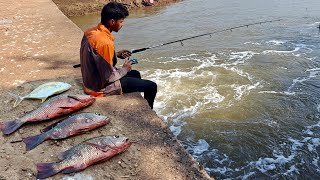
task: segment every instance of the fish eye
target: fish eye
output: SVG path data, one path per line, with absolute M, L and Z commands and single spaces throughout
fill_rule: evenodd
M 116 138 L 119 138 L 119 136 L 117 135 L 113 136 Z
M 102 114 L 98 113 L 94 113 L 99 116 Z

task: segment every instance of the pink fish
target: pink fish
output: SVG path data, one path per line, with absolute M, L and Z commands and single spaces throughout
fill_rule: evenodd
M 52 128 L 52 126 L 50 126 L 44 130 L 44 132 L 40 134 L 35 136 L 31 136 L 23 139 L 23 141 L 26 145 L 26 150 L 30 150 L 34 148 L 44 141 L 50 139 L 62 139 L 74 135 L 89 131 L 91 130 L 107 124 L 110 122 L 110 119 L 105 116 L 93 113 L 82 113 L 70 117 L 62 121 L 57 124 Z
M 48 101 L 43 104 L 37 109 L 28 113 L 24 116 L 18 119 L 10 121 L 2 122 L 0 122 L 0 130 L 2 130 L 3 134 L 8 135 L 14 132 L 15 131 L 24 124 L 26 123 L 46 120 L 58 117 L 75 111 L 88 106 L 94 103 L 95 101 L 95 97 L 88 95 L 60 95 L 52 98 Z
M 38 163 L 37 166 L 38 173 L 36 179 L 43 179 L 54 175 L 62 171 L 62 173 L 69 173 L 76 172 L 80 171 L 97 162 L 107 160 L 116 155 L 123 152 L 130 147 L 132 143 L 126 137 L 112 136 L 101 136 L 85 141 L 60 154 L 58 157 L 61 161 L 56 163 Z

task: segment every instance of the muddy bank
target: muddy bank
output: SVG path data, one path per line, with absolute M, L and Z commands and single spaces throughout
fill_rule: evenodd
M 79 16 L 87 14 L 100 13 L 101 10 L 104 5 L 113 0 L 61 0 L 53 0 L 53 1 L 65 15 L 69 17 L 74 16 Z M 119 2 L 125 4 L 129 9 L 144 8 L 152 8 L 152 6 L 161 6 L 180 1 L 181 0 L 153 0 L 153 4 L 147 3 L 150 1 L 144 0 L 118 0 L 115 2 Z

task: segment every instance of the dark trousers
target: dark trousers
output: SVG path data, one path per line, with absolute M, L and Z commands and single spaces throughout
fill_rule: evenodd
M 135 70 L 132 70 L 125 75 L 125 76 L 120 79 L 122 90 L 123 93 L 140 92 L 144 92 L 144 99 L 146 99 L 151 109 L 153 109 L 153 105 L 155 97 L 156 97 L 157 89 L 157 84 L 149 80 L 147 80 L 141 79 L 141 76 L 139 71 Z

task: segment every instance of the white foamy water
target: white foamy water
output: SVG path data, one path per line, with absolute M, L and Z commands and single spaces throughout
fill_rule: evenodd
M 202 55 L 198 54 L 190 54 L 177 57 L 161 57 L 160 64 L 167 64 L 162 61 L 168 59 L 166 62 L 175 63 L 183 62 L 181 63 L 191 62 L 195 63 L 194 66 L 181 69 L 177 68 L 167 69 L 157 69 L 152 72 L 148 71 L 142 72 L 143 75 L 147 75 L 147 78 L 157 82 L 159 91 L 158 90 L 157 99 L 154 106 L 159 115 L 167 122 L 170 124 L 170 129 L 176 137 L 181 133 L 182 127 L 186 125 L 185 119 L 200 113 L 199 111 L 202 110 L 216 108 L 225 103 L 229 106 L 233 105 L 232 101 L 241 101 L 242 97 L 250 94 L 250 91 L 256 89 L 261 85 L 260 82 L 255 81 L 253 76 L 236 67 L 237 65 L 242 64 L 251 59 L 256 53 L 249 51 L 243 51 L 241 52 L 230 52 L 228 61 L 219 64 L 215 62 L 221 60 L 216 56 L 218 55 L 208 52 Z M 226 72 L 231 73 L 235 73 L 239 78 L 243 78 L 250 82 L 252 80 L 251 84 L 231 84 L 226 86 L 224 85 L 217 84 L 217 75 L 213 71 L 218 68 L 225 69 Z M 225 87 L 234 93 L 233 99 L 227 98 L 219 93 L 219 86 Z M 173 107 L 166 107 L 173 102 L 177 103 L 173 112 L 168 110 Z M 196 85 L 201 82 L 201 86 Z M 191 87 L 186 88 L 189 84 Z
M 285 53 L 283 54 L 287 53 L 291 53 L 296 52 L 300 50 L 300 47 L 297 47 L 292 50 L 285 51 L 273 50 L 266 50 L 261 53 L 265 54 L 272 53 L 270 54 L 274 53 L 273 54 Z
M 126 19 L 126 24 L 116 36 L 117 47 L 122 49 L 135 49 L 172 41 L 237 26 L 266 20 L 281 19 L 280 21 L 242 28 L 193 39 L 181 43 L 172 44 L 135 54 L 140 63 L 134 67 L 142 72 L 142 77 L 155 81 L 158 85 L 158 93 L 154 107 L 158 115 L 167 123 L 171 130 L 200 164 L 204 166 L 205 170 L 216 179 L 320 179 L 319 161 L 320 99 L 319 69 L 320 65 L 319 23 L 320 1 L 313 0 L 273 1 L 252 0 L 239 2 L 232 0 L 215 1 L 203 0 L 201 1 L 183 1 L 168 7 L 157 9 L 148 15 L 146 10 L 140 15 L 134 14 L 131 19 Z
M 267 42 L 268 44 L 275 45 L 282 45 L 288 41 L 285 40 L 271 40 Z
M 236 101 L 241 102 L 243 98 L 250 96 L 253 90 L 259 94 L 277 94 L 294 97 L 297 91 L 295 87 L 303 83 L 318 77 L 319 72 L 319 68 L 313 68 L 304 70 L 303 76 L 297 77 L 291 80 L 292 82 L 285 91 L 262 90 L 266 84 L 249 71 L 243 69 L 243 66 L 251 62 L 254 57 L 263 55 L 268 57 L 269 53 L 281 56 L 285 53 L 291 53 L 292 57 L 302 53 L 312 53 L 308 45 L 300 44 L 295 44 L 286 40 L 271 40 L 264 43 L 250 43 L 250 45 L 267 46 L 276 46 L 280 48 L 283 46 L 295 46 L 294 50 L 290 51 L 268 50 L 261 51 L 261 53 L 252 51 L 227 52 L 208 52 L 205 54 L 191 54 L 175 57 L 162 57 L 162 60 L 169 59 L 160 63 L 168 65 L 171 63 L 193 62 L 191 68 L 158 69 L 153 73 L 149 71 L 145 73 L 160 85 L 158 97 L 161 100 L 155 104 L 156 110 L 170 126 L 170 129 L 175 136 L 179 137 L 188 126 L 187 121 L 194 116 L 196 116 L 206 109 L 212 109 L 224 107 L 232 107 Z M 214 162 L 220 164 L 215 167 L 206 166 L 206 170 L 212 174 L 219 174 L 223 177 L 229 177 L 229 174 L 237 174 L 243 171 L 249 171 L 239 177 L 243 179 L 259 176 L 260 173 L 267 173 L 282 169 L 282 175 L 288 177 L 300 174 L 300 167 L 305 163 L 299 158 L 301 149 L 306 149 L 310 152 L 315 152 L 319 145 L 319 138 L 305 137 L 301 140 L 299 140 L 289 137 L 286 142 L 279 147 L 291 149 L 288 154 L 277 150 L 272 151 L 272 156 L 262 157 L 258 158 L 238 167 L 227 166 L 228 162 L 232 164 L 233 160 L 226 154 L 221 154 L 224 150 L 218 150 L 208 144 L 205 139 L 199 139 L 197 143 L 187 143 L 187 149 L 194 157 L 200 161 L 207 156 L 214 158 Z M 235 84 L 224 84 L 218 81 L 221 69 L 228 73 L 236 75 L 239 80 L 241 79 L 250 83 Z M 266 121 L 267 126 L 280 128 L 281 125 L 275 120 Z M 219 90 L 222 87 L 233 93 L 232 100 Z M 185 84 L 196 84 L 203 81 L 207 82 L 200 86 L 192 86 L 192 91 L 188 88 L 184 88 Z M 175 107 L 174 111 L 167 111 L 167 105 L 174 101 L 178 104 Z M 312 164 L 317 167 L 319 157 L 315 156 L 312 160 Z M 312 128 L 307 128 L 304 134 L 310 135 L 314 135 Z M 280 67 L 285 71 L 291 70 L 287 67 Z M 227 101 L 232 101 L 226 106 L 222 105 Z M 227 58 L 223 62 L 221 58 Z M 313 63 L 316 60 L 312 58 Z
M 199 114 L 206 109 L 211 109 L 234 106 L 236 101 L 241 102 L 253 92 L 258 94 L 283 95 L 287 97 L 294 97 L 302 90 L 296 89 L 306 82 L 319 78 L 319 67 L 307 68 L 300 73 L 298 77 L 291 79 L 291 84 L 282 91 L 266 90 L 261 90 L 267 85 L 265 81 L 261 81 L 255 74 L 243 69 L 244 66 L 252 61 L 255 57 L 260 56 L 279 55 L 288 54 L 286 56 L 302 57 L 313 52 L 314 45 L 310 45 L 292 42 L 288 40 L 276 40 L 272 39 L 263 43 L 245 43 L 243 44 L 262 46 L 275 46 L 283 49 L 287 46 L 294 47 L 294 49 L 289 51 L 277 50 L 262 50 L 261 53 L 254 51 L 224 52 L 207 52 L 206 55 L 196 54 L 192 54 L 176 57 L 169 58 L 168 63 L 191 62 L 196 62 L 191 68 L 164 70 L 158 69 L 154 74 L 148 72 L 150 78 L 160 83 L 160 92 L 159 96 L 161 107 L 157 107 L 157 112 L 171 125 L 170 129 L 178 138 L 184 130 L 188 128 L 188 121 Z M 281 169 L 281 174 L 285 177 L 290 177 L 300 175 L 303 171 L 301 168 L 306 162 L 300 158 L 305 154 L 303 151 L 314 154 L 310 161 L 316 172 L 320 172 L 319 167 L 319 157 L 317 151 L 320 144 L 320 139 L 317 137 L 310 137 L 315 135 L 314 128 L 319 128 L 319 123 L 312 126 L 307 126 L 301 132 L 301 139 L 288 137 L 286 142 L 279 145 L 280 149 L 289 149 L 289 151 L 277 150 L 273 150 L 271 156 L 262 156 L 258 159 L 249 161 L 241 166 L 235 167 L 229 164 L 234 164 L 231 157 L 207 143 L 205 139 L 200 139 L 195 143 L 187 143 L 187 150 L 198 160 L 202 162 L 207 158 L 213 158 L 213 164 L 218 163 L 211 168 L 207 161 L 204 165 L 210 174 L 219 174 L 219 177 L 241 177 L 241 179 L 249 179 L 254 177 L 258 177 L 262 174 L 268 174 Z M 228 73 L 235 73 L 237 78 L 245 80 L 250 84 L 243 83 L 241 84 L 223 84 L 218 81 L 221 68 Z M 184 77 L 190 80 L 187 84 L 196 84 L 197 82 L 206 81 L 202 87 L 193 86 L 193 93 L 182 86 L 173 92 L 177 84 L 172 82 L 179 82 L 180 85 L 185 84 L 183 81 Z M 188 105 L 174 110 L 174 113 L 166 113 L 166 105 L 173 101 Z M 282 128 L 278 121 L 272 120 L 266 121 L 266 125 L 271 127 Z M 222 86 L 233 94 L 232 99 L 219 91 Z M 316 62 L 318 58 L 306 56 L 306 62 Z M 288 66 L 284 66 L 280 68 L 286 72 L 291 70 Z M 227 101 L 232 101 L 226 106 L 222 106 Z M 316 109 L 320 112 L 320 105 L 316 105 Z M 248 172 L 241 175 L 236 175 L 244 171 Z M 190 96 L 197 98 L 194 102 Z M 223 62 L 221 58 L 227 58 Z M 168 58 L 162 56 L 163 60 Z M 187 98 L 184 96 L 188 94 Z

